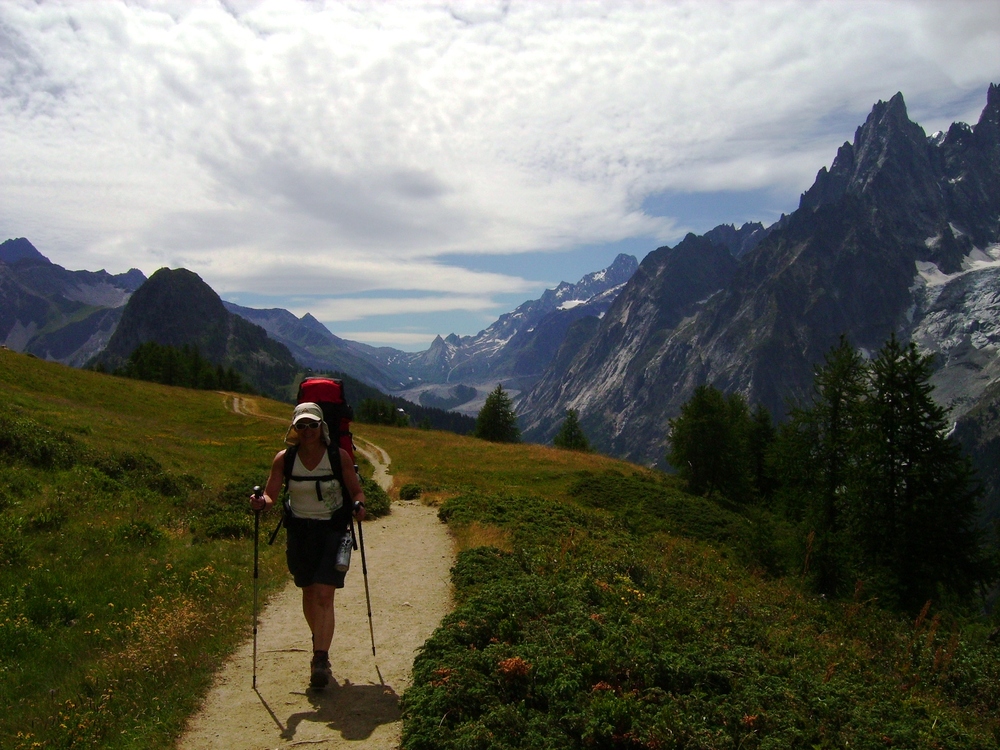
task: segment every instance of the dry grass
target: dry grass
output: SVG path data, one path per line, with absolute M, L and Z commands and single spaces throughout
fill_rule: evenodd
M 449 493 L 473 490 L 491 493 L 507 493 L 523 495 L 564 496 L 567 488 L 581 472 L 614 469 L 624 472 L 649 472 L 646 468 L 598 454 L 562 450 L 535 444 L 500 444 L 440 431 L 356 424 L 354 432 L 385 449 L 391 457 L 390 472 L 397 488 L 412 482 L 421 486 L 424 497 L 440 497 Z
M 514 552 L 513 540 L 509 531 L 496 526 L 477 522 L 450 527 L 454 535 L 458 552 L 480 547 L 493 547 L 508 552 Z

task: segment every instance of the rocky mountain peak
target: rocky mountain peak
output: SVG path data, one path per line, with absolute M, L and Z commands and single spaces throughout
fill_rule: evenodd
M 986 124 L 991 124 L 996 127 L 1000 127 L 1000 85 L 991 83 L 987 95 L 987 103 L 981 115 L 977 128 Z
M 759 222 L 747 222 L 737 229 L 734 224 L 726 224 L 720 225 L 705 233 L 704 237 L 714 244 L 728 249 L 735 258 L 740 258 L 758 244 L 767 234 L 768 230 Z
M 9 239 L 0 244 L 0 261 L 7 263 L 15 263 L 22 260 L 34 260 L 49 263 L 50 261 L 35 248 L 30 241 L 23 237 L 21 238 Z

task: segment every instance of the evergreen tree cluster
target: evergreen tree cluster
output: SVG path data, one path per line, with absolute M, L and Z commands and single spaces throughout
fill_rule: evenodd
M 214 364 L 201 355 L 197 347 L 188 345 L 178 348 L 150 341 L 140 345 L 133 351 L 124 365 L 114 371 L 116 375 L 169 385 L 206 390 L 221 390 L 245 393 L 254 393 L 252 389 L 232 367 L 223 368 L 221 364 Z
M 404 427 L 409 425 L 409 419 L 405 412 L 390 401 L 371 398 L 366 398 L 361 401 L 355 413 L 357 421 L 363 423 Z
M 832 596 L 858 595 L 859 587 L 889 605 L 915 610 L 928 600 L 967 601 L 991 574 L 976 525 L 979 492 L 970 463 L 948 432 L 947 412 L 931 399 L 932 359 L 892 337 L 872 361 L 865 361 L 843 338 L 816 371 L 812 405 L 793 409 L 787 422 L 776 429 L 763 408 L 752 411 L 739 393 L 726 395 L 711 386 L 701 386 L 671 424 L 668 459 L 695 494 L 722 496 L 732 502 L 768 505 L 802 532 L 801 566 L 818 592 Z
M 737 393 L 726 395 L 712 386 L 702 385 L 697 388 L 691 400 L 682 407 L 680 416 L 670 422 L 670 450 L 667 457 L 670 463 L 686 481 L 691 492 L 700 495 L 720 494 L 735 502 L 750 502 L 768 493 L 771 486 L 765 455 L 774 437 L 774 429 L 769 412 L 759 405 L 752 413 L 743 395 Z

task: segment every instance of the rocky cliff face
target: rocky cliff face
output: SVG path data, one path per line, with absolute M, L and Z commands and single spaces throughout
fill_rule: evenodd
M 28 352 L 42 358 L 80 367 L 106 345 L 130 296 L 146 279 L 136 268 L 125 274 L 111 275 L 104 271 L 71 271 L 52 263 L 25 238 L 6 240 L 0 247 L 0 342 L 13 350 Z
M 718 257 L 726 238 L 686 238 L 680 245 L 651 253 L 583 347 L 571 357 L 557 357 L 555 365 L 518 405 L 526 438 L 546 441 L 565 408 L 576 408 L 591 440 L 601 449 L 644 462 L 662 462 L 668 423 L 700 383 L 711 383 L 725 391 L 738 391 L 781 417 L 791 401 L 808 401 L 814 367 L 843 333 L 860 349 L 875 351 L 892 332 L 929 342 L 944 329 L 933 324 L 942 309 L 979 309 L 962 291 L 990 285 L 956 277 L 947 293 L 929 293 L 920 271 L 952 276 L 970 268 L 975 259 L 992 258 L 1000 227 L 1000 90 L 991 85 L 983 115 L 974 128 L 956 123 L 947 134 L 929 137 L 907 117 L 902 94 L 878 103 L 851 143 L 843 144 L 830 168 L 821 170 L 793 214 L 784 218 L 737 261 Z M 955 350 L 953 362 L 996 359 L 990 343 L 970 336 L 965 354 Z M 692 304 L 682 281 L 656 286 L 650 280 L 676 274 L 711 295 Z M 681 255 L 689 256 L 688 267 L 676 267 Z M 950 354 L 952 339 L 939 334 Z

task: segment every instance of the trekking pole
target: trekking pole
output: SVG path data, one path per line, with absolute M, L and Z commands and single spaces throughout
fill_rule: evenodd
M 259 559 L 259 528 L 260 510 L 254 510 L 254 565 L 253 576 L 254 580 L 253 591 L 253 689 L 256 690 L 257 635 L 258 631 L 258 589 L 259 567 L 258 563 Z M 262 496 L 260 486 L 255 486 L 253 492 L 255 498 L 259 498 Z
M 357 529 L 358 527 L 358 539 L 362 562 L 363 575 L 366 595 L 367 609 L 372 647 L 373 657 L 376 655 L 376 651 L 373 628 L 371 605 L 366 558 L 363 538 L 362 521 L 358 520 Z

